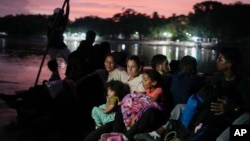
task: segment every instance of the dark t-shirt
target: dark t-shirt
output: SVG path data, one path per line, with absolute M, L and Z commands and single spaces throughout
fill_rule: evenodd
M 226 100 L 233 105 L 236 105 L 240 107 L 240 111 L 235 113 L 229 113 L 217 116 L 214 115 L 210 110 L 210 104 L 208 104 L 204 110 L 199 115 L 195 120 L 194 123 L 200 123 L 200 122 L 204 123 L 203 127 L 207 128 L 205 129 L 203 135 L 198 139 L 201 140 L 208 141 L 213 140 L 225 129 L 241 114 L 245 112 L 249 112 L 250 106 L 250 85 L 249 80 L 239 74 L 234 80 L 230 81 L 226 81 L 223 72 L 212 77 L 210 84 L 214 85 L 217 89 L 218 93 L 217 92 L 218 97 Z
M 203 86 L 205 82 L 204 83 L 204 78 L 194 74 L 186 73 L 179 72 L 179 73 L 174 74 L 172 78 L 172 81 L 170 89 L 171 93 L 173 97 L 174 102 L 174 106 L 178 104 L 185 104 L 190 96 L 195 93 L 197 93 L 199 89 Z
M 224 78 L 224 74 L 217 74 L 212 78 L 211 83 L 217 87 L 217 89 L 218 87 L 223 98 L 225 98 L 234 104 L 238 106 L 242 106 L 244 112 L 245 111 L 249 111 L 250 107 L 250 84 L 248 79 L 241 75 L 238 75 L 234 80 L 230 81 L 226 81 Z
M 250 95 L 249 91 L 250 85 L 248 80 L 239 74 L 234 80 L 230 81 L 226 81 L 223 73 L 214 76 L 211 80 L 210 85 L 215 87 L 216 91 L 215 93 L 210 93 L 208 96 L 213 98 L 209 100 L 206 104 L 206 111 L 208 112 L 203 112 L 203 115 L 200 114 L 200 116 L 199 120 L 203 120 L 201 121 L 204 122 L 203 118 L 208 120 L 213 119 L 213 120 L 217 118 L 219 116 L 214 116 L 213 112 L 210 111 L 210 106 L 211 102 L 217 101 L 218 98 L 226 100 L 230 105 L 235 105 L 240 107 L 240 112 L 236 113 L 231 113 L 225 114 L 219 117 L 225 118 L 230 122 L 231 122 L 237 117 L 244 112 L 248 111 L 249 113 L 250 105 Z M 209 114 L 210 116 L 207 115 Z

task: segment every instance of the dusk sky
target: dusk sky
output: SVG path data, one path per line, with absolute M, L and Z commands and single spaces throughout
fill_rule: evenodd
M 72 21 L 78 18 L 92 15 L 93 16 L 97 16 L 103 18 L 110 18 L 117 13 L 121 13 L 123 8 L 129 8 L 133 9 L 138 12 L 143 13 L 150 15 L 155 11 L 160 15 L 165 15 L 163 16 L 168 17 L 175 13 L 177 15 L 183 14 L 187 15 L 189 12 L 193 12 L 193 5 L 197 3 L 202 2 L 202 0 L 139 0 L 135 1 L 131 0 L 70 0 L 71 9 L 70 14 L 70 18 Z M 64 0 L 0 0 L 0 18 L 7 15 L 26 14 L 44 14 L 48 15 L 53 13 L 53 9 L 57 7 L 62 7 Z M 245 4 L 250 4 L 250 0 L 219 0 L 224 4 L 232 4 L 237 1 L 241 1 Z

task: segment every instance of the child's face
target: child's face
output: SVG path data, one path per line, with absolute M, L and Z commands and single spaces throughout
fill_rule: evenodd
M 143 87 L 146 89 L 150 89 L 156 85 L 156 81 L 152 81 L 152 79 L 145 73 L 143 73 L 142 80 Z
M 110 97 L 111 97 L 115 95 L 115 91 L 114 91 L 109 88 L 108 87 L 107 96 Z

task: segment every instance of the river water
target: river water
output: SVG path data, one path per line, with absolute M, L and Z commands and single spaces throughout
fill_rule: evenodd
M 0 88 L 1 92 L 8 93 L 13 93 L 16 91 L 26 89 L 34 85 L 43 56 L 44 52 L 46 48 L 46 40 L 40 40 L 42 39 L 34 40 L 20 40 L 6 39 L 0 38 Z M 139 42 L 141 43 L 133 42 L 111 42 L 111 47 L 113 51 L 126 51 L 130 55 L 138 55 L 142 57 L 146 65 L 150 65 L 150 61 L 153 55 L 158 54 L 162 54 L 166 55 L 169 61 L 173 60 L 177 60 L 181 59 L 184 55 L 191 55 L 197 59 L 198 67 L 198 71 L 202 73 L 212 73 L 216 70 L 215 67 L 215 61 L 217 56 L 217 52 L 215 48 L 211 47 L 198 47 L 194 44 L 193 46 L 171 45 L 158 42 L 147 43 Z M 50 72 L 46 65 L 49 58 L 47 54 L 39 79 L 38 84 L 42 83 L 42 81 L 49 78 Z M 79 46 L 79 41 L 65 41 L 71 51 L 75 50 Z M 64 78 L 65 66 L 63 59 L 59 56 L 58 60 L 60 65 L 59 71 L 62 78 Z
M 46 47 L 46 41 L 38 39 L 39 40 L 26 40 L 6 39 L 0 38 L 0 93 L 14 94 L 17 91 L 22 90 L 26 90 L 35 85 L 35 81 L 37 77 L 38 71 L 41 64 L 42 60 Z M 132 54 L 141 56 L 143 58 L 146 65 L 149 65 L 151 59 L 153 55 L 158 54 L 163 54 L 167 56 L 169 61 L 174 60 L 178 60 L 186 55 L 190 55 L 196 58 L 198 63 L 198 71 L 205 73 L 211 73 L 215 71 L 215 62 L 217 54 L 216 49 L 208 47 L 204 47 L 200 48 L 194 45 L 189 46 L 187 47 L 179 45 L 171 45 L 159 43 L 141 43 L 143 42 L 138 43 L 111 42 L 112 50 L 117 51 L 124 51 L 128 52 L 128 55 L 133 55 Z M 38 138 L 32 136 L 32 132 L 28 129 L 24 130 L 21 127 L 20 130 L 15 130 L 15 132 L 6 132 L 7 127 L 15 124 L 17 114 L 15 110 L 7 106 L 5 102 L 0 99 L 0 140 L 9 141 L 17 141 L 21 137 L 25 140 L 35 140 L 31 138 Z M 250 62 L 249 64 L 250 56 L 250 48 L 242 48 L 241 50 L 244 56 L 244 67 L 243 71 L 246 75 L 250 76 Z M 43 80 L 50 78 L 50 72 L 46 65 L 50 57 L 47 54 L 39 79 L 38 84 L 41 84 Z M 65 66 L 63 59 L 59 56 L 58 61 L 60 65 L 59 70 L 61 77 L 64 78 Z M 80 43 L 77 41 L 68 41 L 66 42 L 71 51 L 75 50 Z
M 199 47 L 194 43 L 189 44 L 189 45 L 178 43 L 178 45 L 171 45 L 167 42 L 158 41 L 146 42 L 138 42 L 134 41 L 130 42 L 124 42 L 110 41 L 111 45 L 111 49 L 114 51 L 124 51 L 128 53 L 128 55 L 139 55 L 143 60 L 145 64 L 146 65 L 150 65 L 151 58 L 156 54 L 162 54 L 166 55 L 169 61 L 174 60 L 180 60 L 183 56 L 187 55 L 191 55 L 197 59 L 198 69 L 199 72 L 208 73 L 215 71 L 215 62 L 217 54 L 216 49 L 210 46 Z M 65 42 L 70 46 L 71 51 L 76 49 L 79 46 L 78 42 L 74 41 L 67 41 L 69 42 Z

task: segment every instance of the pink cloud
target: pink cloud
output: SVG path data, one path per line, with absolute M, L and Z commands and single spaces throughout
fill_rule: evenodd
M 71 8 L 70 19 L 73 20 L 76 18 L 92 15 L 104 18 L 111 17 L 115 14 L 122 12 L 121 8 L 130 8 L 135 10 L 135 11 L 149 15 L 156 11 L 160 15 L 165 15 L 165 17 L 169 17 L 174 13 L 178 15 L 181 14 L 187 14 L 193 10 L 193 5 L 197 3 L 202 2 L 201 0 L 139 0 L 135 1 L 131 0 L 70 0 Z M 28 13 L 35 14 L 52 14 L 53 9 L 57 7 L 61 7 L 64 1 L 65 0 L 0 0 L 0 12 L 1 10 L 0 16 L 3 16 L 13 14 L 30 14 Z M 239 0 L 223 0 L 222 3 L 226 4 L 233 3 Z M 250 3 L 250 0 L 240 0 L 244 3 Z

